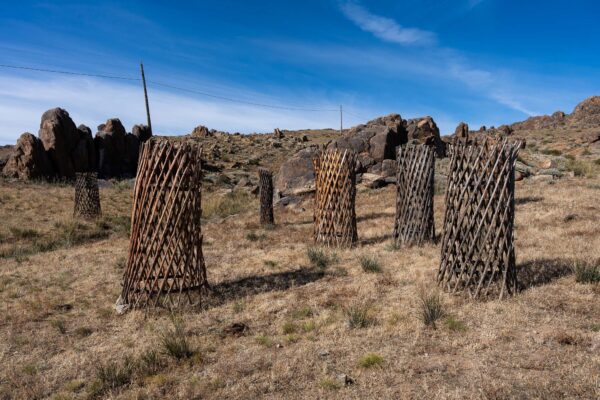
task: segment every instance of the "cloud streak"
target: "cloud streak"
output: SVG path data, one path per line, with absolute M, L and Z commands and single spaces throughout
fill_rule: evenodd
M 361 29 L 372 34 L 382 40 L 403 45 L 432 45 L 436 43 L 437 39 L 435 33 L 415 28 L 407 28 L 402 26 L 392 19 L 373 14 L 359 4 L 354 2 L 341 3 L 340 7 L 344 15 Z

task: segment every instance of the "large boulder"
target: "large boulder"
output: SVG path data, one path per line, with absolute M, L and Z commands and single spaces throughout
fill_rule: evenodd
M 200 126 L 195 127 L 192 132 L 191 135 L 193 137 L 198 137 L 202 138 L 212 136 L 211 132 L 209 130 L 206 126 L 198 125 Z
M 435 148 L 438 157 L 444 157 L 446 152 L 446 143 L 440 139 L 440 131 L 432 117 L 427 116 L 419 118 L 410 119 L 405 122 L 409 142 L 424 144 Z
M 73 178 L 76 170 L 72 157 L 72 154 L 77 147 L 79 140 L 79 132 L 73 121 L 66 110 L 59 108 L 55 108 L 45 112 L 42 116 L 40 126 L 39 137 L 58 177 Z
M 287 159 L 281 166 L 275 178 L 275 186 L 278 197 L 282 197 L 304 193 L 314 190 L 314 181 L 315 175 L 312 161 L 319 151 L 319 146 L 313 145 L 301 150 L 293 156 Z
M 390 115 L 378 118 L 361 125 L 349 129 L 343 137 L 336 139 L 329 143 L 328 148 L 333 149 L 345 149 L 352 150 L 358 157 L 357 172 L 365 172 L 378 165 L 380 167 L 384 159 L 394 159 L 397 146 L 407 142 L 407 135 L 402 118 L 397 114 L 390 114 Z
M 95 171 L 97 167 L 96 160 L 95 148 L 91 130 L 90 128 L 84 125 L 80 125 L 78 128 L 79 138 L 78 144 L 71 154 L 74 167 L 76 172 L 84 172 Z
M 460 122 L 458 126 L 456 127 L 455 132 L 454 134 L 455 138 L 468 139 L 469 133 L 469 125 L 464 122 Z
M 23 133 L 18 140 L 2 172 L 4 176 L 26 180 L 49 177 L 55 174 L 51 163 L 45 151 L 42 141 L 30 133 Z
M 94 139 L 96 151 L 96 156 L 98 163 L 98 172 L 100 176 L 104 178 L 111 177 L 120 177 L 127 174 L 127 164 L 126 160 L 127 156 L 127 141 L 125 129 L 119 119 L 114 118 L 107 120 L 106 124 L 102 124 L 98 126 L 98 131 Z

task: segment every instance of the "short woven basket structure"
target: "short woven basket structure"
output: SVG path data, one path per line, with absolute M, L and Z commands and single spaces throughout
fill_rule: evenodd
M 97 172 L 83 172 L 81 173 L 76 173 L 74 207 L 74 217 L 79 218 L 92 219 L 101 216 L 101 207 L 97 177 Z
M 274 225 L 273 200 L 273 177 L 271 172 L 267 169 L 260 167 L 258 171 L 259 175 L 260 210 L 260 224 L 263 226 L 270 226 Z
M 452 148 L 452 155 L 445 202 L 446 206 L 438 282 L 449 292 L 467 291 L 471 297 L 486 296 L 496 294 L 500 299 L 517 291 L 517 281 L 513 238 L 514 218 L 514 170 L 520 144 L 503 141 L 485 143 L 478 145 L 455 144 Z
M 434 195 L 435 149 L 426 145 L 403 145 L 398 148 L 397 159 L 397 177 L 396 188 L 397 188 L 395 221 L 393 235 L 396 246 L 418 245 L 435 240 L 434 216 L 433 201 Z
M 151 140 L 142 145 L 139 167 L 134 192 L 130 246 L 120 302 L 134 308 L 150 306 L 171 306 L 183 304 L 198 305 L 201 301 L 202 293 L 208 286 L 202 249 L 201 212 L 201 146 L 186 142 L 175 144 L 165 140 L 161 141 Z
M 355 169 L 356 165 L 356 158 L 353 152 L 347 150 L 343 151 L 335 149 L 322 152 L 313 160 L 316 187 L 314 211 L 314 238 L 316 243 L 336 247 L 349 247 L 354 245 L 358 240 L 355 209 L 356 181 Z

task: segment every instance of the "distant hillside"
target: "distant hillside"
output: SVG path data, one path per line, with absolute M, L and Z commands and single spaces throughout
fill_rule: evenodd
M 577 105 L 571 114 L 567 114 L 561 111 L 557 111 L 551 115 L 538 116 L 529 118 L 524 121 L 514 123 L 510 126 L 515 130 L 531 130 L 565 128 L 587 128 L 600 126 L 600 96 L 593 96 L 586 99 Z

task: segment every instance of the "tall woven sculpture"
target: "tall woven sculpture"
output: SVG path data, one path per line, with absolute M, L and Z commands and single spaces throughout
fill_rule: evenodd
M 274 225 L 273 200 L 273 180 L 272 173 L 268 170 L 264 168 L 259 168 L 258 172 L 259 174 L 260 207 L 260 224 L 263 226 L 270 226 Z
M 396 245 L 419 245 L 427 241 L 433 241 L 435 237 L 433 204 L 434 188 L 435 151 L 432 147 L 425 145 L 405 145 L 398 148 L 397 161 L 397 189 L 395 222 L 393 236 Z
M 514 217 L 514 168 L 520 144 L 504 141 L 499 143 L 486 143 L 475 146 L 457 144 L 453 146 L 445 203 L 446 207 L 441 255 L 441 262 L 438 274 L 438 282 L 446 289 L 451 292 L 467 290 L 471 297 L 486 296 L 495 288 L 499 298 L 515 293 L 517 287 L 517 283 L 513 237 Z
M 327 150 L 318 155 L 313 161 L 315 172 L 315 180 L 316 188 L 314 212 L 314 234 L 315 242 L 328 246 L 347 247 L 354 245 L 358 240 L 355 210 L 355 195 L 356 191 L 355 182 L 355 175 L 356 157 L 351 151 Z
M 178 305 L 182 303 L 196 304 L 200 303 L 201 293 L 208 286 L 202 249 L 201 214 L 201 149 L 199 145 L 187 142 L 175 144 L 165 141 L 150 140 L 142 145 L 141 154 L 134 192 L 130 246 L 120 302 L 131 307 L 138 307 L 164 305 Z
M 99 217 L 101 214 L 101 208 L 98 184 L 97 177 L 97 173 L 93 172 L 85 172 L 81 173 L 76 173 L 74 206 L 74 218 L 80 217 L 88 219 Z

